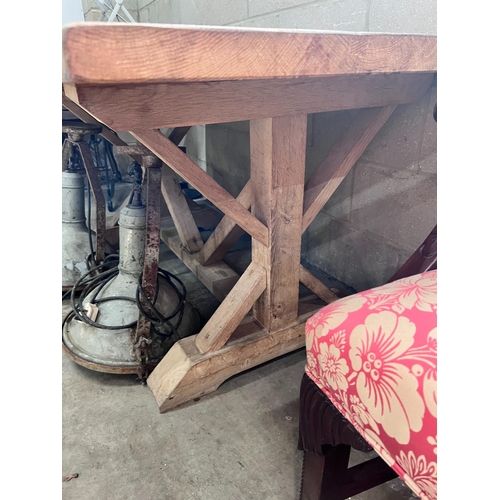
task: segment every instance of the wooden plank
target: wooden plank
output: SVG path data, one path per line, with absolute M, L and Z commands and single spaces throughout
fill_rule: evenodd
M 388 106 L 384 107 L 360 110 L 345 133 L 333 147 L 328 155 L 317 168 L 308 181 L 305 187 L 302 232 L 304 232 L 314 219 L 360 157 L 368 145 L 394 111 L 397 106 Z
M 258 298 L 262 293 L 266 287 L 266 271 L 263 267 L 256 263 L 252 262 L 231 291 L 203 328 L 196 338 L 196 344 L 200 351 L 205 353 L 215 351 L 222 348 Z
M 339 297 L 302 265 L 300 265 L 299 272 L 299 278 L 300 282 L 320 298 L 328 304 L 340 299 Z
M 257 301 L 253 309 L 254 317 L 266 328 L 272 331 L 284 328 L 297 319 L 298 306 L 302 213 L 304 186 L 307 115 L 296 115 L 292 117 L 281 117 L 250 121 L 251 178 L 255 195 L 252 207 L 253 214 L 269 227 L 270 248 L 265 247 L 257 241 L 252 240 L 252 260 L 262 265 L 267 270 L 267 288 Z
M 197 227 L 193 219 L 191 209 L 198 206 L 181 191 L 173 198 L 177 201 L 178 210 L 175 215 L 174 222 L 177 220 L 176 228 L 186 239 L 195 238 L 190 240 L 190 244 L 185 247 L 192 251 L 197 251 L 202 247 L 203 243 Z M 177 127 L 169 133 L 169 139 L 174 145 L 178 146 L 185 137 L 191 128 L 191 126 Z M 163 177 L 168 168 L 169 175 L 176 175 L 165 165 L 162 166 L 162 195 L 168 210 L 168 214 L 174 216 L 170 212 L 169 202 L 164 191 L 164 186 Z M 169 179 L 176 187 L 176 189 L 181 190 L 178 181 L 175 177 Z
M 162 174 L 161 181 L 161 191 L 180 238 L 181 242 L 188 251 L 192 253 L 198 252 L 203 246 L 203 241 L 188 205 L 184 193 L 181 188 L 177 179 L 176 175 L 167 165 L 163 164 L 161 170 Z
M 268 229 L 212 178 L 158 130 L 136 130 L 129 132 L 151 150 L 169 166 L 224 213 L 230 217 L 241 227 L 264 246 L 268 247 Z
M 257 323 L 244 324 L 239 327 L 225 346 L 220 350 L 204 354 L 200 352 L 196 345 L 196 336 L 188 337 L 177 342 L 156 367 L 149 377 L 147 383 L 152 392 L 161 414 L 186 402 L 215 391 L 225 380 L 234 375 L 282 355 L 304 347 L 304 321 L 314 313 L 311 312 L 299 322 L 282 330 L 272 333 L 261 329 L 247 335 L 240 335 L 239 329 L 247 331 L 253 326 L 255 331 Z
M 196 256 L 189 253 L 183 248 L 178 235 L 175 229 L 162 229 L 161 238 L 174 253 L 214 295 L 218 300 L 222 302 L 232 289 L 240 277 L 240 276 L 227 265 L 221 261 L 217 263 L 205 266 L 201 265 L 196 258 Z
M 116 130 L 152 129 L 201 124 L 220 123 L 302 113 L 311 113 L 400 104 L 415 101 L 426 91 L 432 82 L 434 75 L 429 73 L 410 75 L 404 74 L 339 76 L 307 80 L 303 78 L 268 81 L 223 81 L 203 83 L 185 83 L 181 85 L 157 84 L 126 86 L 79 86 L 73 90 L 73 96 L 81 106 L 97 115 Z
M 255 29 L 228 27 L 200 27 L 188 26 L 90 23 L 86 21 L 63 28 L 63 82 L 103 84 L 124 83 L 204 81 L 317 77 L 340 74 L 356 74 L 419 73 L 437 70 L 437 37 L 429 35 L 315 32 Z
M 224 256 L 245 232 L 230 218 L 225 215 L 220 223 L 207 240 L 198 255 L 199 262 L 204 265 L 212 264 L 221 260 Z M 248 181 L 236 199 L 247 210 L 251 208 L 253 196 L 252 185 L 251 181 Z

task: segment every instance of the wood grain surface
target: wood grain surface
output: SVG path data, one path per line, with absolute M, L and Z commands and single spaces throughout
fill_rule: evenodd
M 266 286 L 266 270 L 261 266 L 255 262 L 251 262 L 247 269 L 219 307 L 215 312 L 196 338 L 196 344 L 200 351 L 205 353 L 221 349 L 252 307 L 257 298 L 261 295 Z
M 174 253 L 193 273 L 221 303 L 224 300 L 240 278 L 240 276 L 226 264 L 221 261 L 208 265 L 204 266 L 199 263 L 195 255 L 189 253 L 183 246 L 176 230 L 171 228 L 168 228 L 161 231 L 161 237 L 164 242 Z
M 299 279 L 302 213 L 304 188 L 307 115 L 296 115 L 291 117 L 270 118 L 250 121 L 250 135 L 251 179 L 255 196 L 252 206 L 252 211 L 256 218 L 266 224 L 269 230 L 270 245 L 268 249 L 254 238 L 252 242 L 252 260 L 265 268 L 267 272 L 267 288 L 257 301 L 253 309 L 254 317 L 266 328 L 273 331 L 287 326 L 296 320 L 298 311 Z
M 437 63 L 436 36 L 423 35 L 289 31 L 239 28 L 141 24 L 112 24 L 87 22 L 74 24 L 63 28 L 63 82 L 94 84 L 126 84 L 172 82 L 288 78 L 337 75 L 435 72 Z
M 139 141 L 152 151 L 173 170 L 202 194 L 226 215 L 232 218 L 238 225 L 266 247 L 269 245 L 267 227 L 257 219 L 211 177 L 158 130 L 131 130 L 130 133 Z
M 165 164 L 162 165 L 161 190 L 162 194 L 175 225 L 182 243 L 187 250 L 192 253 L 198 252 L 203 246 L 203 242 L 197 226 L 189 207 L 186 198 L 175 173 Z
M 179 127 L 189 125 L 220 123 L 302 113 L 311 113 L 401 104 L 411 102 L 419 98 L 430 86 L 434 77 L 432 73 L 415 74 L 361 75 L 345 75 L 317 78 L 303 78 L 276 80 L 193 82 L 178 84 L 161 83 L 151 84 L 96 86 L 64 84 L 66 93 L 81 106 L 97 116 L 116 131 L 128 131 L 135 128 L 144 129 Z

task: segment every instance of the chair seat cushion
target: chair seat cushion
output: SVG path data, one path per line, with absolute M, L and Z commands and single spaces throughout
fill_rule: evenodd
M 323 308 L 306 322 L 307 374 L 318 386 L 333 404 L 375 450 L 420 498 L 431 500 L 436 499 L 437 479 L 437 401 L 436 397 L 437 375 L 437 271 L 429 271 L 341 299 Z

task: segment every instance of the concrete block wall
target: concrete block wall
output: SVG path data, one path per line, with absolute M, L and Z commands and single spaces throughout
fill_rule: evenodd
M 98 21 L 101 14 L 101 12 L 96 3 L 92 0 L 82 0 L 82 4 L 84 12 L 85 21 Z M 138 0 L 124 0 L 123 4 L 132 17 L 137 21 L 139 20 Z M 119 13 L 124 19 L 128 19 L 127 18 L 120 9 Z M 107 4 L 114 6 L 115 2 L 106 1 Z
M 432 117 L 432 110 L 436 100 L 436 83 L 415 103 L 399 106 L 303 236 L 302 258 L 358 290 L 363 290 L 384 283 L 416 249 L 436 223 L 436 125 Z M 268 28 L 437 34 L 436 0 L 137 0 L 138 22 L 181 24 L 224 25 Z M 188 153 L 232 194 L 236 196 L 249 177 L 249 140 L 248 121 L 198 127 L 187 138 Z M 352 111 L 309 115 L 306 179 L 311 174 L 346 128 L 352 116 Z M 206 144 L 206 153 L 202 145 L 204 140 Z
M 332 30 L 413 33 L 436 34 L 437 26 L 436 0 L 277 0 L 137 0 L 140 22 L 181 24 L 226 25 L 291 29 L 327 29 Z
M 436 124 L 431 113 L 436 99 L 436 83 L 416 102 L 399 106 L 304 234 L 302 244 L 302 258 L 359 291 L 384 283 L 406 260 L 425 238 L 436 223 Z M 232 123 L 206 126 L 207 169 L 233 196 L 237 195 L 249 177 L 249 131 L 248 122 Z M 309 115 L 306 160 L 306 180 L 310 176 L 344 132 L 353 116 L 353 111 L 338 112 Z

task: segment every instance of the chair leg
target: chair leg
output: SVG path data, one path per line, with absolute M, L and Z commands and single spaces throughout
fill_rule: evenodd
M 372 451 L 372 449 L 355 429 L 341 414 L 308 376 L 304 373 L 300 391 L 300 412 L 298 448 L 304 452 L 300 500 L 343 500 L 397 477 L 397 473 L 382 460 L 379 456 L 349 468 L 349 459 L 351 447 L 362 452 Z
M 396 477 L 396 472 L 387 465 L 379 456 L 349 468 L 349 458 L 351 447 L 347 445 L 337 445 L 330 448 L 326 455 L 317 455 L 309 451 L 304 452 L 300 500 L 344 500 L 388 481 Z
M 344 494 L 344 484 L 348 466 L 351 446 L 346 445 L 338 445 L 331 448 L 325 456 L 320 456 L 308 451 L 304 451 L 301 491 L 300 500 L 343 500 L 347 498 Z

